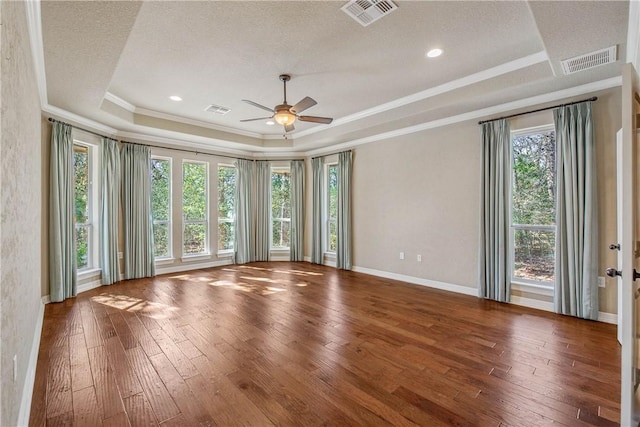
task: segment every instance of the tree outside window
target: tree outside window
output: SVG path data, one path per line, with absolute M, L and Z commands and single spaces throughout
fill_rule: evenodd
M 234 230 L 235 208 L 236 170 L 234 166 L 218 165 L 218 251 L 229 251 L 234 249 Z
M 271 176 L 272 236 L 272 248 L 277 249 L 288 249 L 290 245 L 291 211 L 291 190 L 290 169 L 273 169 Z
M 153 158 L 151 162 L 152 182 L 152 210 L 154 245 L 154 258 L 171 258 L 171 161 L 167 159 L 157 158 Z
M 208 211 L 207 206 L 208 202 L 207 191 L 207 163 L 184 161 L 183 167 L 183 254 L 190 255 L 207 253 Z
M 337 221 L 338 199 L 338 164 L 331 164 L 327 166 L 327 246 L 327 252 L 336 252 L 337 248 Z

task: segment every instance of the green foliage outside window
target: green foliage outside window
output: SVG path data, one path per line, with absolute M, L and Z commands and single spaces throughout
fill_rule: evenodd
M 338 200 L 338 165 L 330 165 L 328 168 L 328 251 L 333 252 L 337 251 L 337 222 Z
M 272 217 L 272 247 L 277 248 L 288 248 L 290 245 L 290 229 L 291 207 L 291 183 L 289 171 L 273 171 L 271 177 L 271 195 Z
M 184 162 L 183 167 L 183 204 L 184 232 L 183 236 L 184 250 L 184 254 L 194 254 L 206 252 L 207 214 L 207 164 L 203 163 Z
M 171 188 L 171 164 L 169 160 L 159 159 L 152 159 L 151 165 L 152 181 L 152 209 L 154 244 L 154 257 L 166 257 L 170 256 L 170 236 Z
M 519 229 L 516 225 L 555 226 L 556 194 L 556 144 L 554 131 L 548 131 L 515 137 L 512 142 L 513 152 L 512 222 L 514 226 L 514 276 L 537 281 L 553 281 L 554 275 L 555 247 L 555 231 L 545 230 Z
M 74 146 L 74 177 L 75 203 L 74 216 L 76 225 L 75 229 L 76 233 L 76 256 L 77 268 L 80 269 L 88 267 L 89 247 L 89 237 L 87 228 L 80 225 L 89 223 L 89 168 L 88 149 L 80 146 Z
M 233 249 L 234 235 L 234 228 L 233 223 L 235 212 L 236 168 L 228 166 L 219 166 L 218 171 L 218 250 L 229 250 Z

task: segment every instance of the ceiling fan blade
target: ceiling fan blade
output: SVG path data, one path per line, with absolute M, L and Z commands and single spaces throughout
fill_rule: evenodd
M 294 130 L 295 130 L 295 128 L 293 124 L 289 124 L 284 126 L 285 128 L 285 132 L 290 132 Z
M 320 117 L 312 116 L 300 116 L 297 118 L 301 121 L 312 122 L 317 123 L 328 124 L 332 123 L 333 119 L 333 118 Z
M 317 102 L 313 99 L 307 96 L 289 109 L 289 110 L 295 114 L 297 114 L 317 104 Z
M 251 121 L 266 120 L 270 119 L 274 116 L 270 116 L 268 117 L 257 118 L 249 119 L 245 119 L 239 121 L 241 122 L 247 122 Z
M 276 112 L 272 109 L 264 106 L 260 104 L 256 103 L 252 101 L 243 99 L 242 101 L 254 106 L 265 110 L 273 113 Z

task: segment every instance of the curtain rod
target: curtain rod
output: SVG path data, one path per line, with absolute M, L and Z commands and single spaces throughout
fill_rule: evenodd
M 312 156 L 312 160 L 314 159 L 327 157 L 340 154 L 341 153 L 347 152 L 351 152 L 352 151 L 350 148 L 349 150 L 345 150 L 338 152 L 336 152 L 324 155 L 313 157 Z
M 267 161 L 269 160 L 257 159 L 249 159 L 241 157 L 225 155 L 223 154 L 213 154 L 201 152 L 194 150 L 183 149 L 179 148 L 167 147 L 149 144 L 144 144 L 129 142 L 124 140 L 120 140 L 97 133 L 87 129 L 77 126 L 58 120 L 52 118 L 48 118 L 48 121 L 55 122 L 67 125 L 79 130 L 95 135 L 99 137 L 106 138 L 118 142 L 133 144 L 157 148 L 191 153 L 200 154 L 205 154 L 214 156 L 227 158 L 239 160 L 258 161 Z M 274 161 L 278 161 L 301 160 L 299 159 L 283 159 L 278 160 L 272 160 Z
M 488 120 L 479 121 L 478 124 L 481 125 L 490 122 L 498 120 L 506 119 L 519 116 L 538 112 L 553 109 L 572 105 L 590 101 L 595 101 L 599 98 L 595 97 L 590 98 L 579 101 L 572 102 L 568 103 L 560 104 L 553 106 L 538 109 L 526 112 L 519 113 Z

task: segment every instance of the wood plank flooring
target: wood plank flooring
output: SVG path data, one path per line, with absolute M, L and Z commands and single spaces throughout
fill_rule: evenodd
M 620 355 L 615 326 L 553 314 L 306 263 L 275 262 L 223 267 L 128 281 L 82 293 L 76 298 L 46 307 L 29 425 L 119 426 L 348 425 L 446 426 L 457 425 L 500 426 L 588 425 L 606 426 L 619 424 Z

